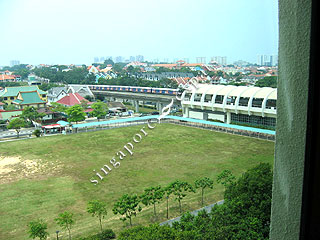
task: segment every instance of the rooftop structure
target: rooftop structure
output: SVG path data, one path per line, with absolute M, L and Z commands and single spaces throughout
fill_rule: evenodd
M 17 99 L 13 100 L 12 103 L 12 104 L 16 105 L 21 109 L 26 106 L 32 106 L 37 108 L 41 107 L 45 107 L 46 103 L 46 101 L 42 100 L 40 97 L 39 93 L 35 90 L 36 91 L 23 92 L 19 92 Z
M 17 99 L 20 92 L 32 92 L 36 91 L 38 94 L 41 100 L 46 102 L 47 100 L 47 94 L 46 92 L 39 89 L 38 86 L 22 86 L 18 87 L 7 87 L 2 91 L 0 93 L 0 101 L 6 102 L 7 104 L 11 104 L 12 102 L 13 101 Z
M 81 104 L 81 101 L 87 101 L 88 103 L 88 100 L 87 100 L 80 95 L 79 93 L 69 93 L 68 95 L 62 98 L 58 101 L 56 102 L 66 106 L 73 106 L 77 104 Z

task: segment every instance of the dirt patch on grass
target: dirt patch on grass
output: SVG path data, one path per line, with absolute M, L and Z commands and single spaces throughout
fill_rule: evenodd
M 21 161 L 19 157 L 0 157 L 0 176 L 4 174 L 9 173 L 13 171 L 13 165 L 20 163 L 20 161 Z
M 36 178 L 40 178 L 44 176 L 48 177 L 48 172 L 50 172 L 50 176 L 54 172 L 55 172 L 62 167 L 56 162 L 45 162 L 40 159 L 29 160 L 23 159 L 19 156 L 11 157 L 0 157 L 0 184 L 5 183 L 17 181 L 24 178 L 30 178 L 28 179 Z

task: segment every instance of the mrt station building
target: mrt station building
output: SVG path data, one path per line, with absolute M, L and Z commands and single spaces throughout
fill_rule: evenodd
M 277 89 L 268 87 L 250 87 L 244 86 L 222 85 L 198 84 L 196 89 L 183 92 L 181 101 L 184 117 L 206 120 L 220 121 L 229 124 L 246 124 L 256 126 L 275 127 L 276 123 L 276 113 Z

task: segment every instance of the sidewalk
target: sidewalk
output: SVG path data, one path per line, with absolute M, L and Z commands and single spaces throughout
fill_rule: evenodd
M 14 130 L 8 130 L 4 131 L 0 131 L 0 138 L 3 138 L 15 136 L 17 135 L 17 132 Z M 23 128 L 22 130 L 21 128 L 20 135 L 31 134 L 32 134 L 35 129 L 36 128 Z
M 204 209 L 209 213 L 214 205 L 219 205 L 223 204 L 224 200 L 220 200 L 222 201 L 219 201 L 215 203 L 204 207 L 191 212 L 190 213 L 195 216 L 197 216 L 199 211 L 203 210 Z M 173 219 L 168 220 L 159 224 L 161 225 L 159 226 L 166 225 L 172 226 L 173 222 L 180 221 L 181 216 L 180 216 L 178 217 L 177 217 Z

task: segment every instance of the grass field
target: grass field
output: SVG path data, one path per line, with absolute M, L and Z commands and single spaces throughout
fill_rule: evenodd
M 132 137 L 140 130 L 141 126 L 62 136 L 56 136 L 4 143 L 0 143 L 0 157 L 10 156 L 18 162 L 14 165 L 6 165 L 11 171 L 0 171 L 0 239 L 28 239 L 27 229 L 27 223 L 38 218 L 43 218 L 48 224 L 51 239 L 55 239 L 55 231 L 60 229 L 54 221 L 58 214 L 66 210 L 74 212 L 76 223 L 72 230 L 73 238 L 99 232 L 99 221 L 86 213 L 86 205 L 89 200 L 98 199 L 105 201 L 108 205 L 108 216 L 103 222 L 104 228 L 112 228 L 116 233 L 127 227 L 126 223 L 121 222 L 118 216 L 113 215 L 112 208 L 115 201 L 125 193 L 132 193 L 141 194 L 145 188 L 158 185 L 165 186 L 176 179 L 185 180 L 192 183 L 199 177 L 207 176 L 215 179 L 218 173 L 225 169 L 229 169 L 237 176 L 261 162 L 273 163 L 274 146 L 273 142 L 199 129 L 167 124 L 159 124 L 153 130 L 147 129 L 148 135 L 139 143 L 134 144 L 134 155 L 121 160 L 121 166 L 114 170 L 100 183 L 96 186 L 88 180 L 94 176 L 93 169 L 99 169 L 111 159 L 128 142 L 133 142 Z M 159 213 L 157 219 L 153 218 L 153 207 L 145 207 L 133 220 L 134 225 L 165 221 L 166 210 L 164 201 L 157 209 Z M 201 198 L 199 193 L 190 194 L 183 200 L 182 205 L 184 211 L 200 208 Z M 214 189 L 206 191 L 205 198 L 205 204 L 211 204 L 223 198 L 223 188 L 215 183 Z M 170 217 L 179 216 L 178 203 L 171 199 L 169 203 L 170 207 Z M 63 230 L 62 234 L 66 240 L 67 233 Z

